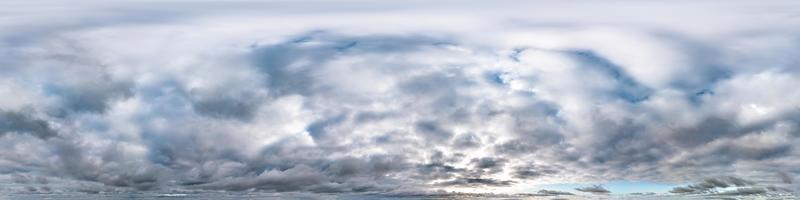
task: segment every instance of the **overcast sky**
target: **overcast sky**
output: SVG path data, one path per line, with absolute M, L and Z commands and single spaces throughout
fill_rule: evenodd
M 735 194 L 792 193 L 800 190 L 800 90 L 800 1 L 682 1 L 660 2 L 628 1 L 324 1 L 131 1 L 127 2 L 8 0 L 0 4 L 0 193 L 33 192 L 223 191 L 416 194 L 441 191 L 528 193 L 550 194 L 555 192 L 594 195 L 634 192 L 657 192 L 683 195 L 719 192 Z

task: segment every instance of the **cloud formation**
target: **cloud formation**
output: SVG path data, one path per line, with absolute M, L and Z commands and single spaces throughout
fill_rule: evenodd
M 710 178 L 706 179 L 699 183 L 693 184 L 683 187 L 676 187 L 669 191 L 672 193 L 705 193 L 714 190 L 718 188 L 739 187 L 748 186 L 754 185 L 755 183 L 736 177 L 722 177 L 720 178 Z M 750 190 L 741 190 L 745 192 Z
M 612 192 L 606 189 L 601 185 L 594 185 L 592 186 L 577 188 L 575 188 L 575 190 L 583 192 L 591 193 L 596 194 L 608 194 Z
M 678 194 L 706 193 L 721 188 L 737 188 L 723 193 L 735 195 L 798 191 L 800 128 L 800 76 L 798 4 L 790 1 L 732 2 L 722 8 L 715 2 L 644 3 L 624 2 L 628 7 L 597 2 L 578 5 L 553 2 L 539 6 L 526 2 L 353 2 L 337 3 L 313 0 L 307 4 L 274 1 L 262 2 L 240 1 L 230 3 L 173 1 L 168 7 L 152 2 L 108 3 L 84 0 L 73 4 L 12 1 L 1 10 L 0 35 L 0 97 L 0 129 L 0 184 L 7 184 L 0 192 L 13 192 L 234 191 L 404 194 L 437 191 L 538 191 L 542 195 L 568 195 L 572 193 L 532 188 L 541 183 L 601 183 L 615 179 L 681 184 L 692 183 L 669 191 Z M 575 190 L 596 194 L 611 193 L 600 184 Z

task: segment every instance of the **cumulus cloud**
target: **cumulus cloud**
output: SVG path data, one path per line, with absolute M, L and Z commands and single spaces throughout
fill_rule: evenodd
M 0 184 L 9 184 L 15 191 L 46 192 L 204 191 L 209 190 L 338 193 L 423 193 L 433 191 L 521 191 L 545 183 L 600 183 L 612 180 L 652 181 L 666 183 L 695 183 L 671 189 L 675 194 L 698 194 L 724 189 L 733 196 L 799 189 L 796 182 L 800 139 L 800 94 L 795 87 L 800 84 L 797 3 L 786 1 L 735 1 L 722 6 L 714 2 L 647 3 L 643 2 L 568 4 L 564 3 L 532 4 L 528 2 L 330 2 L 313 0 L 307 3 L 238 1 L 229 3 L 207 2 L 189 3 L 177 0 L 166 6 L 152 2 L 117 2 L 79 1 L 71 4 L 18 1 L 2 2 L 0 44 L 0 133 Z M 596 194 L 611 193 L 600 184 L 575 190 Z M 542 195 L 570 195 L 559 191 L 541 190 Z

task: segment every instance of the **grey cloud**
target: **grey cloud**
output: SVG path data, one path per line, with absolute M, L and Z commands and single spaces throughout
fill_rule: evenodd
M 354 7 L 322 2 L 316 5 L 285 12 L 293 3 L 232 3 L 217 11 L 217 3 L 183 4 L 167 9 L 154 5 L 80 3 L 58 5 L 67 11 L 47 14 L 44 3 L 3 11 L 0 27 L 11 31 L 0 33 L 0 95 L 11 97 L 0 100 L 0 172 L 26 175 L 11 175 L 10 182 L 30 185 L 29 191 L 62 191 L 65 184 L 80 192 L 95 193 L 140 190 L 213 190 L 338 193 L 343 192 L 385 193 L 460 188 L 525 187 L 529 181 L 584 181 L 629 180 L 679 182 L 701 175 L 711 177 L 740 173 L 745 177 L 761 177 L 750 181 L 733 177 L 713 178 L 671 190 L 672 194 L 709 193 L 719 188 L 736 188 L 736 195 L 764 194 L 758 184 L 765 182 L 767 193 L 796 188 L 798 129 L 796 54 L 797 29 L 782 3 L 735 3 L 721 10 L 709 5 L 633 4 L 628 7 L 555 4 L 479 3 L 470 6 L 487 6 L 487 14 L 464 12 L 466 8 L 440 2 L 430 6 L 432 15 L 448 14 L 447 22 L 417 19 L 420 6 L 391 3 L 367 3 Z M 103 20 L 81 20 L 107 14 L 67 15 L 63 13 L 91 13 L 111 7 L 118 12 Z M 611 193 L 600 185 L 575 190 L 598 194 Z M 660 17 L 690 7 L 686 15 L 665 20 Z M 130 17 L 134 14 L 148 13 L 169 18 Z M 572 193 L 543 190 L 540 195 L 568 195 Z M 575 18 L 574 12 L 596 16 Z M 389 11 L 387 15 L 374 15 L 374 10 Z M 269 25 L 290 20 L 290 26 Z M 641 17 L 641 9 L 653 14 Z M 17 16 L 35 8 L 31 15 Z
M 47 178 L 48 177 L 42 176 L 37 176 L 35 179 L 36 183 L 41 184 L 48 184 L 49 182 Z
M 466 173 L 467 169 L 455 167 L 441 162 L 437 162 L 435 163 L 423 164 L 416 167 L 416 170 L 420 177 L 418 178 L 429 179 L 449 179 L 459 174 Z
M 39 191 L 34 187 L 30 186 L 26 186 L 24 187 L 27 192 L 35 192 Z
M 536 101 L 513 110 L 509 113 L 514 119 L 511 129 L 515 132 L 516 138 L 494 146 L 494 150 L 499 153 L 514 155 L 533 153 L 541 148 L 546 148 L 555 146 L 564 141 L 564 135 L 555 130 L 558 124 L 546 123 L 552 121 L 561 122 L 557 115 L 559 107 L 549 102 Z
M 417 122 L 415 126 L 415 130 L 420 133 L 425 137 L 434 141 L 444 141 L 449 139 L 452 137 L 453 133 L 443 128 L 439 125 L 434 122 L 430 121 L 420 121 L 422 122 Z
M 336 135 L 330 135 L 336 132 L 334 131 L 328 130 L 332 127 L 340 124 L 347 120 L 347 114 L 340 114 L 335 116 L 334 116 L 314 122 L 309 125 L 306 129 L 309 132 L 310 136 L 316 140 L 321 142 L 333 137 Z
M 653 35 L 668 40 L 675 46 L 686 52 L 688 62 L 693 66 L 692 73 L 683 74 L 679 77 L 676 77 L 668 83 L 673 87 L 680 89 L 689 94 L 695 94 L 688 97 L 694 103 L 702 103 L 699 97 L 705 94 L 713 94 L 710 87 L 721 81 L 728 79 L 733 75 L 734 71 L 730 69 L 722 58 L 724 53 L 704 42 L 689 37 L 691 36 L 655 30 Z
M 12 177 L 13 182 L 15 183 L 26 184 L 30 182 L 29 177 L 22 175 L 17 174 L 13 174 Z
M 606 189 L 601 185 L 594 185 L 592 186 L 579 188 L 575 188 L 575 190 L 583 192 L 591 193 L 596 194 L 606 194 L 611 193 L 610 191 Z
M 515 181 L 506 180 L 502 180 L 482 178 L 459 178 L 457 179 L 438 183 L 435 185 L 442 186 L 449 186 L 470 187 L 474 187 L 495 186 L 493 187 L 502 186 L 508 186 L 512 185 Z
M 30 115 L 18 112 L 0 110 L 0 136 L 10 133 L 30 134 L 33 136 L 44 139 L 47 139 L 58 135 L 57 131 L 52 129 L 48 122 L 48 121 L 40 119 Z
M 41 92 L 43 96 L 53 98 L 53 105 L 41 109 L 51 115 L 59 117 L 63 117 L 75 113 L 104 113 L 112 102 L 132 97 L 135 85 L 128 79 L 132 77 L 116 77 L 109 71 L 113 66 L 93 54 L 93 49 L 73 39 L 63 37 L 43 38 L 41 43 L 28 44 L 27 48 L 35 48 L 40 50 L 29 53 L 22 54 L 15 57 L 18 61 L 8 66 L 9 70 L 19 77 L 11 77 L 12 80 L 35 82 L 39 88 L 37 92 Z
M 93 181 L 112 186 L 125 187 L 129 187 L 144 190 L 158 186 L 159 177 L 161 177 L 161 168 L 154 166 L 136 166 L 137 163 L 124 159 L 124 153 L 119 149 L 112 147 L 108 149 L 99 158 L 101 162 L 93 162 L 80 144 L 74 141 L 58 140 L 53 142 L 58 158 L 58 164 L 54 167 L 58 169 L 67 176 L 80 180 Z
M 387 113 L 371 112 L 367 111 L 367 112 L 358 113 L 354 118 L 354 121 L 358 123 L 366 123 L 378 121 L 393 117 L 397 115 L 397 113 Z
M 693 146 L 704 144 L 720 137 L 729 135 L 736 132 L 734 123 L 731 119 L 727 119 L 722 117 L 712 116 L 713 117 L 706 118 L 699 122 L 696 127 L 691 127 L 679 128 L 670 135 L 672 137 L 676 140 L 678 145 Z
M 763 160 L 772 158 L 781 157 L 789 154 L 791 150 L 792 146 L 788 144 L 778 144 L 780 145 L 762 147 L 754 146 L 750 147 L 741 145 L 727 145 L 714 150 L 711 154 L 723 155 L 727 155 L 734 154 L 739 156 L 740 158 L 745 159 Z
M 503 172 L 505 166 L 508 161 L 507 159 L 501 158 L 485 157 L 480 158 L 475 158 L 469 161 L 472 167 L 473 168 L 464 175 L 471 177 L 476 176 L 480 177 L 485 176 L 491 174 L 495 174 Z
M 476 134 L 470 133 L 466 133 L 468 134 L 463 134 L 454 139 L 453 144 L 456 148 L 472 148 L 481 146 L 481 140 Z
M 25 184 L 32 184 L 47 185 L 49 182 L 47 178 L 43 176 L 34 176 L 22 174 L 12 174 L 12 180 L 14 183 Z
M 499 168 L 503 166 L 503 164 L 507 161 L 504 159 L 498 159 L 487 157 L 483 157 L 485 158 L 475 159 L 471 160 L 471 162 L 474 166 L 475 168 L 482 169 L 495 168 Z
M 633 163 L 649 163 L 656 162 L 672 150 L 668 147 L 654 145 L 655 141 L 651 140 L 648 135 L 648 131 L 644 125 L 635 122 L 631 119 L 616 120 L 608 119 L 596 113 L 592 123 L 598 130 L 604 132 L 603 137 L 596 138 L 593 142 L 592 146 L 594 152 L 588 156 L 589 162 L 593 164 L 614 165 L 618 167 L 627 166 Z
M 377 190 L 386 190 L 395 187 L 372 182 L 382 178 L 388 173 L 405 168 L 405 163 L 401 158 L 386 156 L 374 156 L 366 159 L 354 158 L 344 158 L 332 161 L 321 166 L 311 166 L 304 164 L 297 164 L 287 169 L 274 168 L 265 170 L 255 177 L 241 177 L 229 178 L 213 182 L 195 185 L 191 187 L 210 189 L 218 189 L 239 191 L 244 190 L 283 191 L 309 191 L 330 193 L 331 192 L 359 192 Z
M 574 50 L 563 52 L 572 57 L 576 60 L 586 64 L 587 70 L 597 70 L 616 81 L 616 86 L 612 91 L 603 92 L 603 94 L 610 94 L 614 98 L 618 98 L 631 103 L 637 103 L 646 100 L 652 92 L 651 89 L 637 82 L 633 77 L 626 73 L 623 69 L 606 58 L 602 57 L 591 51 L 583 50 Z
M 532 165 L 530 166 L 521 166 L 515 167 L 512 174 L 515 178 L 522 179 L 535 179 L 546 176 L 553 175 L 560 173 L 556 167 L 537 165 Z
M 360 159 L 352 157 L 339 159 L 330 164 L 325 171 L 339 177 L 348 177 L 368 175 L 367 176 L 379 177 L 391 172 L 398 171 L 407 168 L 408 163 L 401 157 L 385 155 L 375 155 L 365 159 Z
M 231 117 L 244 120 L 252 119 L 256 114 L 261 99 L 257 96 L 245 93 L 240 95 L 232 96 L 215 96 L 204 98 L 199 98 L 193 103 L 193 107 L 198 113 L 214 117 Z
M 549 196 L 567 195 L 574 195 L 573 193 L 561 191 L 553 190 L 539 190 L 537 193 L 537 194 Z
M 785 194 L 788 193 L 794 193 L 794 190 L 788 188 L 780 187 L 772 185 L 768 186 L 766 186 L 765 189 L 769 191 L 767 192 L 776 192 Z
M 131 93 L 129 84 L 111 82 L 108 78 L 104 78 L 95 83 L 87 83 L 86 85 L 66 86 L 58 84 L 51 85 L 46 88 L 47 92 L 62 99 L 63 105 L 63 110 L 59 112 L 68 112 L 72 111 L 83 112 L 104 112 L 108 107 L 109 102 L 119 99 L 129 97 Z M 101 84 L 101 82 L 110 82 L 112 83 L 105 83 Z
M 718 188 L 726 188 L 734 186 L 738 187 L 754 185 L 756 183 L 741 178 L 729 176 L 727 177 L 713 178 L 709 178 L 705 179 L 701 182 L 695 184 L 691 184 L 687 186 L 676 187 L 669 191 L 671 193 L 706 193 L 714 190 Z
M 311 95 L 313 91 L 326 89 L 324 85 L 316 85 L 314 78 L 314 71 L 335 58 L 355 54 L 374 54 L 407 52 L 438 43 L 435 39 L 423 36 L 381 35 L 354 37 L 332 34 L 322 31 L 317 31 L 299 37 L 299 38 L 272 45 L 256 46 L 253 50 L 252 54 L 254 66 L 266 75 L 265 84 L 270 88 L 270 92 L 274 95 L 287 95 L 292 94 Z
M 438 182 L 437 186 L 508 186 L 516 182 L 489 178 L 501 171 L 508 161 L 506 156 L 525 157 L 541 156 L 565 167 L 595 166 L 587 171 L 597 170 L 609 176 L 625 176 L 615 169 L 635 165 L 654 169 L 663 161 L 681 150 L 692 151 L 724 138 L 736 138 L 764 128 L 760 126 L 742 127 L 735 124 L 735 120 L 721 117 L 709 117 L 696 127 L 667 131 L 669 140 L 683 149 L 659 144 L 658 125 L 651 115 L 636 113 L 645 111 L 641 104 L 649 101 L 654 89 L 644 86 L 609 60 L 590 51 L 560 52 L 591 70 L 595 70 L 614 81 L 614 87 L 607 91 L 593 91 L 607 96 L 597 102 L 624 100 L 622 119 L 606 116 L 601 112 L 592 113 L 588 121 L 569 121 L 561 102 L 545 100 L 534 94 L 511 106 L 499 99 L 488 99 L 470 94 L 471 90 L 483 90 L 480 78 L 459 70 L 426 72 L 398 79 L 389 91 L 396 97 L 410 97 L 412 109 L 365 111 L 352 106 L 360 104 L 329 90 L 331 86 L 317 80 L 315 68 L 342 57 L 378 53 L 397 54 L 410 52 L 433 46 L 427 38 L 418 43 L 405 41 L 410 44 L 393 43 L 396 37 L 365 38 L 327 35 L 323 37 L 304 39 L 272 45 L 256 46 L 252 51 L 254 66 L 264 74 L 265 85 L 252 88 L 233 88 L 229 90 L 193 91 L 179 82 L 136 87 L 136 98 L 146 104 L 154 104 L 160 112 L 139 116 L 136 122 L 148 151 L 147 163 L 136 163 L 146 172 L 132 172 L 125 169 L 110 167 L 123 162 L 109 159 L 100 164 L 90 164 L 80 153 L 86 149 L 65 146 L 61 151 L 62 167 L 67 175 L 83 180 L 95 181 L 114 186 L 147 189 L 158 187 L 171 179 L 177 179 L 179 185 L 198 188 L 232 190 L 299 191 L 333 192 L 383 189 L 380 183 L 409 182 Z M 295 94 L 303 95 L 302 108 L 310 110 L 317 117 L 300 125 L 307 132 L 317 147 L 295 147 L 272 144 L 263 147 L 259 159 L 237 151 L 234 144 L 210 145 L 209 141 L 223 137 L 228 130 L 212 130 L 198 124 L 229 123 L 224 118 L 246 119 L 236 123 L 247 125 L 263 120 L 255 111 L 268 104 Z M 446 159 L 423 163 L 393 161 L 382 164 L 351 157 L 333 161 L 324 158 L 326 154 L 348 154 L 355 149 L 375 147 L 378 141 L 405 149 L 413 146 L 419 150 L 396 153 L 412 157 L 431 150 L 411 142 L 402 128 L 409 128 L 429 142 L 467 149 L 491 144 L 498 157 L 466 157 L 469 167 L 460 166 Z M 708 150 L 709 154 L 725 154 L 732 158 L 767 159 L 790 155 L 792 151 L 788 144 L 754 149 L 731 143 Z M 382 123 L 394 123 L 412 116 L 423 116 L 400 124 L 393 130 L 382 129 L 369 137 L 372 141 L 349 137 L 359 128 Z M 518 179 L 532 179 L 560 173 L 550 167 L 532 167 L 518 166 L 509 174 Z M 507 130 L 460 132 L 458 126 L 481 124 L 507 116 Z M 266 172 L 296 176 L 299 164 L 320 175 L 301 180 L 254 177 Z M 184 124 L 189 128 L 175 127 L 163 128 L 148 120 L 161 118 L 173 124 Z M 581 133 L 588 143 L 576 143 L 575 139 L 578 125 L 591 127 L 589 132 Z M 404 174 L 406 179 L 374 179 L 377 175 Z M 212 117 L 206 121 L 194 121 L 194 114 Z M 265 87 L 270 97 L 258 96 L 259 87 Z M 98 89 L 99 93 L 121 96 L 112 90 Z M 78 172 L 79 168 L 97 169 L 97 173 Z M 352 144 L 339 143 L 343 136 L 354 140 Z M 494 135 L 512 135 L 504 140 L 493 140 Z M 507 92 L 505 87 L 493 86 L 492 91 Z M 98 97 L 104 105 L 114 98 Z M 170 177 L 163 177 L 159 174 L 183 172 Z M 197 113 L 184 112 L 186 106 Z M 88 110 L 105 111 L 97 106 Z M 346 105 L 337 108 L 332 102 Z M 280 184 L 288 186 L 263 186 Z
M 505 153 L 514 155 L 515 154 L 522 154 L 526 153 L 535 152 L 538 148 L 538 146 L 534 143 L 529 140 L 513 140 L 495 146 L 496 151 L 500 153 Z
M 780 171 L 776 173 L 777 175 L 780 179 L 782 183 L 791 184 L 794 182 L 794 179 L 792 174 L 782 171 Z
M 238 190 L 244 190 L 256 188 L 259 189 L 277 191 L 293 191 L 303 189 L 307 187 L 315 186 L 327 181 L 327 177 L 318 170 L 305 165 L 299 165 L 292 168 L 281 171 L 279 170 L 272 170 L 266 171 L 254 178 L 245 178 L 231 179 L 202 186 L 204 188 L 215 189 Z

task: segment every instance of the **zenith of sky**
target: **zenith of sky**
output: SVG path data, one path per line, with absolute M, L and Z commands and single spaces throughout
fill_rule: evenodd
M 800 190 L 800 53 L 800 0 L 741 1 L 644 1 L 622 0 L 600 1 L 453 1 L 279 0 L 195 1 L 5 0 L 0 3 L 0 194 L 235 192 L 334 194 L 433 195 L 451 192 L 599 196 L 622 194 L 653 195 L 796 195 Z

